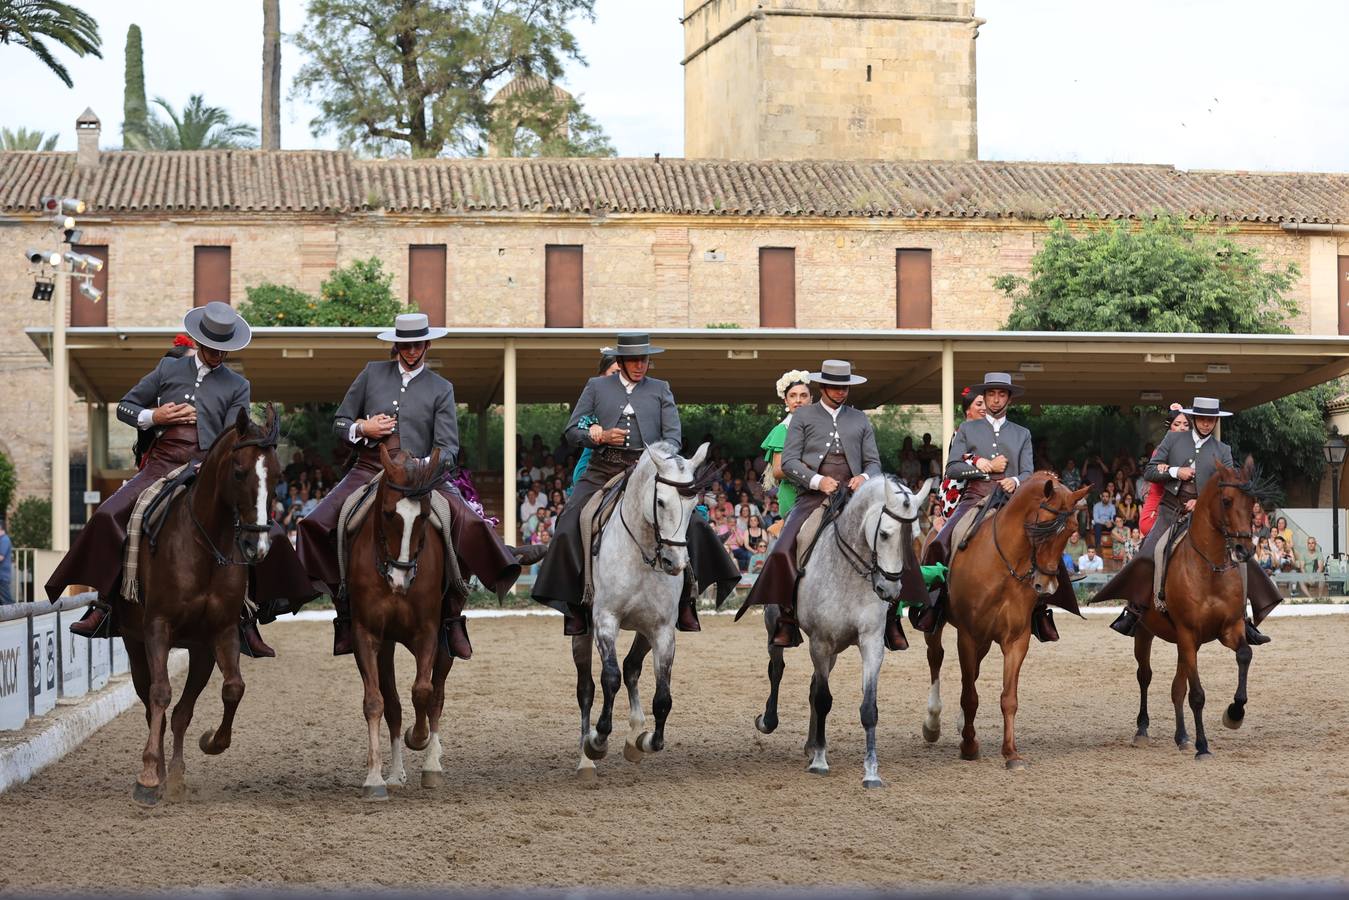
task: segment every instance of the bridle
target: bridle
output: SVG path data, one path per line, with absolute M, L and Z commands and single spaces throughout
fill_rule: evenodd
M 383 523 L 384 513 L 381 508 L 374 518 L 376 569 L 383 578 L 388 579 L 392 570 L 398 570 L 405 573 L 409 587 L 415 579 L 418 571 L 419 559 L 426 542 L 427 529 L 423 529 L 415 549 L 407 563 L 389 557 Z M 399 493 L 408 500 L 420 500 L 432 492 L 440 478 L 438 473 L 429 479 L 422 479 L 423 483 L 404 485 L 395 483 L 386 478 L 381 481 L 383 486 Z M 423 501 L 418 517 L 425 515 L 427 507 Z M 412 528 L 412 522 L 406 526 Z
M 851 545 L 844 541 L 835 521 L 834 528 L 834 540 L 840 552 L 851 568 L 863 577 L 872 580 L 874 591 L 884 600 L 880 585 L 876 582 L 877 576 L 889 583 L 900 582 L 903 572 L 886 570 L 880 563 L 878 554 L 879 534 L 885 516 L 901 523 L 901 537 L 905 532 L 905 526 L 911 535 L 913 524 L 917 522 L 918 516 L 905 517 L 889 509 L 888 497 L 876 519 L 876 523 L 867 546 L 871 554 L 869 559 Z M 839 515 L 851 494 L 843 494 L 838 505 L 839 513 L 835 513 L 835 519 Z M 905 495 L 912 497 L 911 493 L 906 490 Z
M 189 489 L 187 501 L 190 517 L 206 546 L 212 555 L 217 566 L 246 565 L 254 564 L 243 560 L 234 560 L 232 556 L 236 548 L 242 554 L 245 548 L 243 538 L 246 533 L 260 535 L 270 532 L 271 526 L 270 520 L 260 524 L 241 522 L 237 507 L 233 515 L 231 556 L 227 556 L 217 547 L 197 515 L 193 501 L 198 481 L 194 481 Z M 275 449 L 279 441 L 279 417 L 275 417 L 268 433 L 237 442 L 229 452 L 232 454 L 248 447 L 257 447 L 262 450 Z
M 645 563 L 653 569 L 658 568 L 660 562 L 659 554 L 662 547 L 687 547 L 687 540 L 673 540 L 662 535 L 660 527 L 657 485 L 663 484 L 675 488 L 680 495 L 686 497 L 694 496 L 697 491 L 696 480 L 681 482 L 665 478 L 657 472 L 653 477 L 651 509 L 651 524 L 654 536 L 655 546 L 649 557 L 644 545 L 632 531 L 623 514 L 623 503 L 619 504 L 618 517 L 625 530 L 637 548 Z M 681 529 L 685 534 L 692 515 L 691 508 L 687 520 L 681 515 Z
M 1219 574 L 1245 564 L 1253 557 L 1253 550 L 1238 541 L 1255 539 L 1253 531 L 1232 531 L 1227 528 L 1226 523 L 1220 521 L 1217 529 L 1224 539 L 1225 560 L 1223 564 L 1215 564 L 1203 551 L 1193 539 L 1193 527 L 1185 533 L 1192 547 L 1210 568 L 1214 574 Z M 1219 481 L 1219 489 L 1234 488 L 1250 496 L 1255 496 L 1248 488 L 1247 483 L 1239 482 Z M 1238 548 L 1246 552 L 1246 558 L 1240 562 L 1234 560 Z
M 1003 551 L 998 538 L 997 524 L 1001 517 L 997 514 L 993 515 L 992 532 L 995 547 L 1010 576 L 1019 583 L 1027 583 L 1038 573 L 1051 578 L 1058 578 L 1062 572 L 1062 561 L 1055 570 L 1040 569 L 1036 552 L 1040 545 L 1062 532 L 1066 528 L 1068 519 L 1072 516 L 1075 508 L 1059 509 L 1042 501 L 1039 505 L 1038 510 L 1051 513 L 1054 518 L 1046 522 L 1035 521 L 1023 523 L 1031 550 L 1029 567 L 1025 573 L 1018 573 L 1014 565 Z

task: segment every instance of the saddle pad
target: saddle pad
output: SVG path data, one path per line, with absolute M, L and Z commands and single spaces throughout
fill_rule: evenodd
M 989 499 L 987 496 L 979 500 L 974 506 L 969 509 L 953 527 L 950 539 L 950 560 L 948 566 L 952 562 L 964 543 L 971 535 L 977 524 L 982 524 L 981 514 Z
M 1154 602 L 1159 612 L 1166 613 L 1165 594 L 1165 585 L 1167 572 L 1173 554 L 1176 547 L 1188 532 L 1191 522 L 1191 517 L 1187 514 L 1182 516 L 1163 530 L 1152 549 L 1154 565 Z
M 797 536 L 795 547 L 796 555 L 796 563 L 798 571 L 804 569 L 815 543 L 822 525 L 827 506 L 822 504 L 811 512 L 803 522 Z
M 605 526 L 617 508 L 624 491 L 629 472 L 625 471 L 615 475 L 599 490 L 594 492 L 586 501 L 582 508 L 579 523 L 584 562 L 583 602 L 589 606 L 593 601 L 593 560 L 599 549 L 599 540 Z
M 149 485 L 137 498 L 127 528 L 127 537 L 124 547 L 123 575 L 121 585 L 121 596 L 129 602 L 139 603 L 138 564 L 140 542 L 143 534 L 149 535 L 152 545 L 174 501 L 186 491 L 190 478 L 183 477 L 185 471 L 191 468 L 191 463 L 185 463 Z

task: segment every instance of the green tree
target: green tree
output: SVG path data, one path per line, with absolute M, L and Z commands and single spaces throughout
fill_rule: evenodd
M 125 52 L 124 101 L 122 132 L 124 149 L 144 149 L 148 147 L 149 115 L 146 96 L 143 62 L 142 34 L 138 25 L 133 24 L 128 27 Z
M 166 123 L 152 116 L 148 121 L 145 142 L 145 149 L 169 150 L 241 149 L 250 147 L 258 132 L 253 126 L 233 121 L 225 109 L 206 105 L 202 94 L 193 94 L 179 113 L 163 97 L 156 97 L 154 103 L 162 108 L 170 121 Z
M 317 318 L 318 300 L 311 295 L 292 287 L 266 283 L 246 288 L 247 300 L 239 306 L 239 314 L 252 326 L 298 327 L 315 326 Z
M 561 76 L 564 59 L 582 60 L 568 21 L 576 14 L 593 18 L 594 0 L 309 0 L 307 25 L 292 38 L 307 60 L 296 76 L 295 92 L 316 101 L 320 113 L 310 124 L 316 134 L 334 130 L 346 142 L 372 153 L 430 158 L 449 150 L 464 155 L 479 155 L 492 120 L 487 87 L 509 73 L 536 73 L 551 82 Z
M 28 497 L 20 501 L 8 522 L 6 529 L 14 546 L 39 549 L 51 549 L 51 502 L 48 498 Z
M 321 287 L 321 297 L 314 324 L 321 327 L 391 326 L 398 314 L 416 312 L 416 308 L 402 302 L 395 297 L 391 289 L 392 275 L 383 271 L 381 260 L 374 257 L 367 260 L 358 260 L 333 271 Z
M 17 485 L 17 474 L 13 463 L 6 453 L 0 452 L 0 520 L 5 519 Z
M 67 69 L 54 55 L 43 39 L 48 39 L 82 57 L 89 54 L 101 59 L 101 41 L 96 20 L 87 13 L 71 4 L 54 0 L 0 0 L 0 45 L 12 44 L 30 50 L 68 87 L 73 87 L 73 82 Z
M 54 151 L 59 135 L 46 135 L 40 131 L 30 131 L 22 126 L 13 130 L 6 128 L 0 128 L 0 150 L 9 151 Z
M 495 107 L 490 128 L 491 142 L 502 157 L 612 157 L 617 153 L 602 128 L 581 106 L 575 98 L 559 99 L 554 96 L 550 86 L 518 92 Z

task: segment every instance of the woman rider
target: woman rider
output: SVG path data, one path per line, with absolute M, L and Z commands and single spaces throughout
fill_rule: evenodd
M 566 495 L 570 497 L 575 486 L 581 479 L 587 469 L 594 450 L 589 446 L 583 447 L 573 472 L 570 484 L 566 491 Z M 611 375 L 619 371 L 619 364 L 610 347 L 605 347 L 600 350 L 601 355 L 597 370 L 597 376 L 602 377 Z M 590 426 L 600 424 L 594 416 L 584 416 L 581 420 L 579 426 L 588 430 Z
M 765 491 L 771 491 L 776 485 L 777 491 L 776 498 L 779 505 L 779 514 L 784 521 L 797 499 L 797 486 L 785 478 L 781 465 L 783 452 L 793 412 L 799 408 L 813 402 L 809 386 L 809 370 L 789 370 L 779 378 L 775 386 L 776 393 L 785 404 L 787 415 L 770 432 L 760 446 L 766 451 L 765 458 L 767 463 L 762 480 Z

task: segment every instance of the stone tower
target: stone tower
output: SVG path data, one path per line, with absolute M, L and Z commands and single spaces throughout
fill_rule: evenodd
M 685 156 L 694 158 L 787 159 L 977 159 L 975 37 L 982 21 L 974 16 L 974 0 L 684 0 Z

